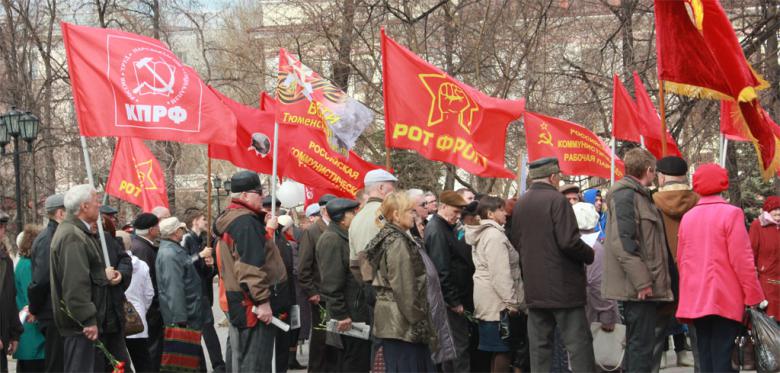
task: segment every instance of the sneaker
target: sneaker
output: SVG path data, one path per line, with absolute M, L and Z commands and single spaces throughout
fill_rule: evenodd
M 693 367 L 694 365 L 694 361 L 693 357 L 692 352 L 687 350 L 682 350 L 684 351 L 677 352 L 677 366 L 680 367 Z
M 660 366 L 660 369 L 664 369 L 668 367 L 669 367 L 668 361 L 667 358 L 667 353 L 665 350 L 662 355 Z

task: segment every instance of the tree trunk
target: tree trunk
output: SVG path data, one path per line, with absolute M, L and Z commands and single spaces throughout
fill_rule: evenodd
M 736 142 L 734 145 L 728 147 L 727 152 L 726 169 L 728 170 L 729 182 L 729 187 L 728 192 L 730 203 L 740 208 L 743 208 L 742 194 L 738 172 L 737 149 Z
M 343 17 L 338 49 L 338 59 L 333 67 L 333 82 L 340 87 L 343 91 L 347 92 L 349 84 L 351 51 L 353 42 L 353 36 L 355 9 L 355 0 L 344 0 Z

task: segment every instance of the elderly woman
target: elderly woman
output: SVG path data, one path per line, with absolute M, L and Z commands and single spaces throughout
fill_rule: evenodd
M 40 231 L 40 227 L 29 223 L 17 238 L 19 260 L 15 268 L 16 305 L 19 311 L 24 311 L 28 316 L 23 324 L 24 330 L 19 341 L 18 348 L 14 354 L 17 361 L 17 372 L 40 372 L 45 370 L 44 357 L 44 347 L 45 339 L 39 330 L 36 320 L 29 315 L 27 289 L 32 279 L 31 258 L 33 242 Z
M 518 253 L 507 238 L 503 226 L 506 222 L 505 202 L 500 198 L 488 195 L 480 200 L 477 207 L 477 213 L 480 218 L 479 225 L 466 226 L 466 242 L 473 246 L 472 254 L 475 270 L 473 277 L 474 281 L 474 293 L 475 316 L 479 321 L 479 350 L 491 352 L 491 372 L 509 372 L 514 348 L 502 338 L 500 330 L 502 313 L 507 313 L 511 316 L 517 316 L 526 309 Z
M 719 194 L 728 189 L 728 176 L 726 170 L 716 164 L 706 164 L 699 167 L 693 177 L 693 188 L 701 197 L 698 203 L 682 217 L 679 229 L 677 257 L 680 275 L 679 303 L 676 315 L 682 322 L 692 323 L 696 329 L 701 372 L 733 372 L 730 359 L 735 338 L 740 331 L 745 306 L 755 306 L 762 302 L 764 296 L 758 280 L 748 233 L 744 225 L 744 216 L 742 210 L 728 203 Z
M 767 313 L 780 321 L 780 197 L 776 196 L 767 197 L 763 206 L 761 215 L 752 222 L 749 233 L 758 272 L 759 279 L 766 297 L 769 302 Z
M 158 274 L 156 278 L 159 294 L 160 308 L 165 326 L 172 325 L 200 330 L 204 320 L 202 309 L 201 279 L 194 265 L 194 260 L 180 244 L 186 230 L 186 224 L 181 222 L 175 217 L 169 217 L 160 221 L 159 226 L 161 237 L 160 246 L 155 262 L 155 266 Z
M 377 297 L 374 313 L 374 335 L 382 341 L 387 372 L 436 372 L 434 364 L 453 359 L 455 355 L 454 343 L 449 333 L 445 305 L 439 284 L 437 271 L 418 240 L 408 231 L 414 227 L 414 213 L 415 203 L 405 192 L 395 192 L 386 196 L 379 209 L 380 217 L 377 223 L 383 228 L 368 244 L 366 254 L 375 274 L 372 285 L 376 289 Z

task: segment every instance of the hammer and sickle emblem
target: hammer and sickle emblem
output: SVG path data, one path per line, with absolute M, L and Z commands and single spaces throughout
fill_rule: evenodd
M 548 131 L 548 126 L 546 123 L 542 123 L 541 127 L 544 132 L 539 134 L 539 139 L 537 143 L 538 144 L 545 144 L 551 146 L 553 146 L 552 141 L 552 136 L 549 130 Z

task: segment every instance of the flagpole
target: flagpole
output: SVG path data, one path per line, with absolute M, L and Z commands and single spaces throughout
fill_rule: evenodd
M 391 161 L 390 152 L 391 152 L 390 148 L 386 147 L 385 162 L 385 167 L 388 171 L 392 168 Z
M 611 149 L 612 152 L 611 157 L 611 171 L 610 176 L 611 186 L 614 185 L 615 181 L 615 165 L 616 141 L 614 135 L 612 136 Z
M 278 181 L 277 179 L 278 175 L 277 171 L 278 163 L 277 161 L 278 157 L 278 138 L 279 126 L 278 121 L 275 121 L 274 126 L 273 158 L 272 163 L 271 195 L 271 211 L 272 217 L 276 215 L 276 186 Z
M 520 184 L 518 189 L 519 191 L 519 195 L 522 196 L 526 192 L 527 178 L 527 158 L 521 150 L 520 157 Z
M 728 143 L 729 142 L 727 138 L 722 134 L 720 136 L 722 140 L 721 143 L 721 148 L 720 163 L 721 167 L 725 167 L 727 155 Z
M 206 238 L 207 242 L 207 246 L 210 246 L 211 238 L 212 216 L 212 184 L 211 180 L 212 168 L 212 160 L 208 154 L 208 148 L 207 151 L 207 200 L 207 234 Z
M 102 250 L 105 262 L 106 268 L 111 266 L 106 243 L 105 235 L 102 223 L 102 216 L 99 212 L 97 220 L 97 226 Z M 89 154 L 87 148 L 86 139 L 84 136 L 80 136 L 81 144 L 86 167 L 87 175 L 89 184 L 94 187 L 94 179 Z
M 642 135 L 640 135 L 640 145 L 642 148 L 646 148 L 645 143 L 644 136 Z
M 660 109 L 661 129 L 662 129 L 661 133 L 662 155 L 665 157 L 667 153 L 667 140 L 666 142 L 667 127 L 665 115 L 665 100 L 664 85 L 664 81 L 659 78 L 659 105 Z

